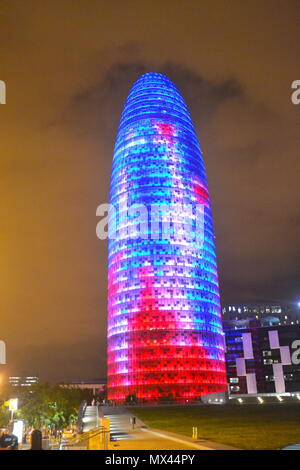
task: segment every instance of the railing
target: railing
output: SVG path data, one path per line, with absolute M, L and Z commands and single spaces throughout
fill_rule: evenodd
M 83 419 L 85 412 L 85 411 L 87 407 L 87 401 L 85 400 L 80 403 L 80 404 L 78 412 L 78 422 L 77 427 L 79 432 L 81 432 L 83 428 Z
M 61 450 L 70 450 L 75 447 L 84 447 L 88 450 L 108 450 L 108 445 L 110 437 L 110 430 L 104 426 L 100 426 L 99 428 L 83 433 L 75 437 L 70 438 L 65 440 L 61 445 Z

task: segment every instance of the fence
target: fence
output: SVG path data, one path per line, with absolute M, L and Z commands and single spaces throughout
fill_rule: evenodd
M 84 448 L 87 450 L 108 450 L 109 443 L 110 439 L 110 427 L 109 420 L 105 419 L 102 425 L 97 428 L 66 440 L 62 443 L 61 448 L 63 450 L 71 450 L 77 448 Z

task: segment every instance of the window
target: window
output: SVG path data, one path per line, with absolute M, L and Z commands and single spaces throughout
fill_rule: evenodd
M 262 353 L 263 357 L 265 357 L 272 356 L 272 352 L 268 350 L 263 351 L 263 355 Z
M 239 383 L 239 378 L 235 377 L 231 377 L 230 379 L 230 383 Z
M 272 364 L 273 364 L 273 360 L 271 359 L 264 359 L 263 362 L 265 365 Z

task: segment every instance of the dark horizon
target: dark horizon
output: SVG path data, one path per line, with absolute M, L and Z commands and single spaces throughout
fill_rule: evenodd
M 7 366 L 0 366 L 0 373 L 27 374 L 38 373 L 42 380 L 59 381 L 85 380 L 104 376 L 106 368 L 106 347 L 107 243 L 96 238 L 96 206 L 109 200 L 109 183 L 114 143 L 124 102 L 131 87 L 140 74 L 151 71 L 164 73 L 173 81 L 183 95 L 195 125 L 205 161 L 214 220 L 221 298 L 221 303 L 264 301 L 298 302 L 300 298 L 299 249 L 299 189 L 300 107 L 291 103 L 291 83 L 299 77 L 299 54 L 300 32 L 297 20 L 298 3 L 294 0 L 283 2 L 231 1 L 231 8 L 214 0 L 190 5 L 186 9 L 181 2 L 146 3 L 124 1 L 116 7 L 92 0 L 87 4 L 81 0 L 74 4 L 68 0 L 58 2 L 28 0 L 25 4 L 4 1 L 0 3 L 1 42 L 0 77 L 7 85 L 7 103 L 0 106 L 2 153 L 2 200 L 1 205 L 3 265 L 1 271 L 1 338 L 7 345 Z

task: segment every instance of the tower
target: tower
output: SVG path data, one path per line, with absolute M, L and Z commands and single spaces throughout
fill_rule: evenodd
M 197 137 L 188 110 L 180 93 L 173 83 L 164 74 L 148 73 L 141 76 L 134 84 L 127 98 L 122 115 L 115 146 L 111 180 L 110 203 L 113 208 L 110 214 L 110 232 L 108 262 L 108 399 L 120 403 L 135 397 L 141 402 L 194 401 L 204 394 L 222 391 L 227 388 L 224 355 L 224 344 L 222 328 L 212 214 L 204 165 Z

